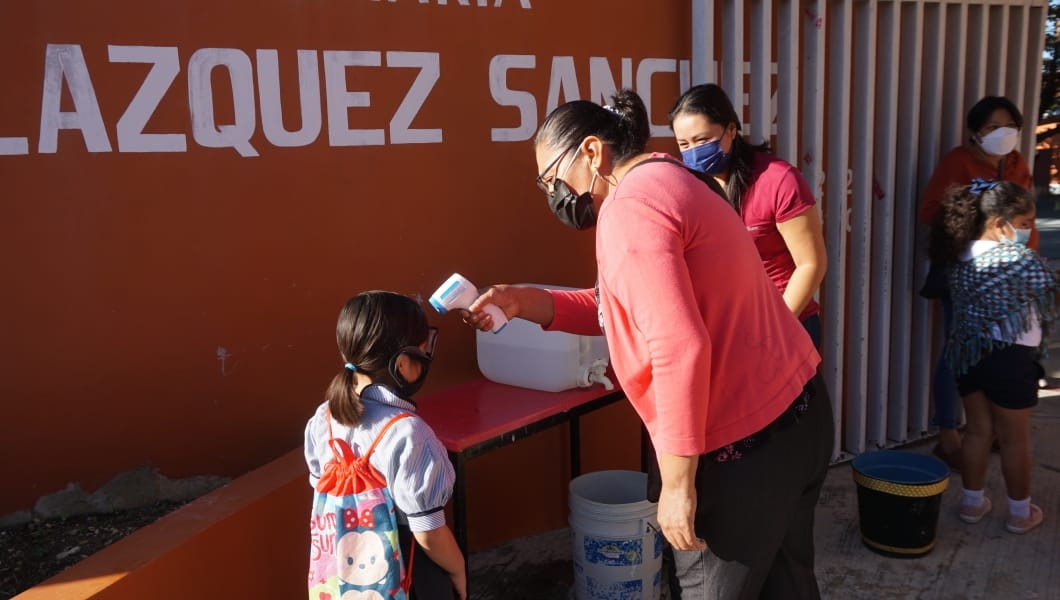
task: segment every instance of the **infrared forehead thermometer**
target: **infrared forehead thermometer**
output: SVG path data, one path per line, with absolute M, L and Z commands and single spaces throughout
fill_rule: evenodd
M 452 309 L 468 309 L 480 295 L 477 289 L 469 280 L 458 273 L 454 273 L 430 296 L 429 303 L 441 314 L 445 314 Z M 498 334 L 508 323 L 507 317 L 499 307 L 491 303 L 484 306 L 483 310 L 492 317 L 493 327 L 491 331 Z

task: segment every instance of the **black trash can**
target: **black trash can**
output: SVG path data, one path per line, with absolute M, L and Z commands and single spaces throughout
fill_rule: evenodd
M 869 549 L 887 556 L 911 558 L 926 555 L 934 546 L 942 494 L 948 486 L 950 471 L 946 464 L 934 456 L 905 451 L 882 450 L 859 455 L 852 462 L 853 477 L 857 487 L 859 522 L 863 542 Z

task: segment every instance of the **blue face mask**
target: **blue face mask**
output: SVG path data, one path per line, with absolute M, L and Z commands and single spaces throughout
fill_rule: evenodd
M 719 139 L 682 150 L 682 160 L 687 167 L 714 176 L 722 174 L 728 166 L 730 155 L 723 152 L 721 146 L 721 139 Z
M 1031 229 L 1027 228 L 1023 229 L 1014 227 L 1011 223 L 1008 223 L 1015 233 L 1015 239 L 1011 240 L 1007 236 L 1003 236 L 1003 240 L 1009 243 L 1024 245 L 1028 244 L 1031 234 Z

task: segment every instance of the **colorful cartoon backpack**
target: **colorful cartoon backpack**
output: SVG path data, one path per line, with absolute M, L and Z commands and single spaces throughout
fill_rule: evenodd
M 399 545 L 397 513 L 386 480 L 369 462 L 373 450 L 392 425 L 399 420 L 413 415 L 406 413 L 397 415 L 387 422 L 365 454 L 358 458 L 345 440 L 334 438 L 331 426 L 331 414 L 327 412 L 329 444 L 335 457 L 326 464 L 316 487 L 314 506 L 310 520 L 311 542 L 308 581 L 310 600 L 406 600 L 411 582 L 412 550 L 406 570 Z

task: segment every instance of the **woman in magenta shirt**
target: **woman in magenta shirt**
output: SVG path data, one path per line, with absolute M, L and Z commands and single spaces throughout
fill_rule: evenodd
M 522 286 L 492 286 L 472 306 L 466 321 L 480 329 L 492 329 L 492 319 L 480 308 L 493 302 L 510 318 L 521 317 L 551 329 L 606 336 L 615 373 L 651 438 L 657 460 L 649 474 L 649 499 L 658 502 L 658 524 L 674 550 L 672 589 L 676 598 L 819 598 L 814 572 L 813 513 L 832 451 L 833 429 L 831 405 L 815 371 L 821 357 L 767 275 L 738 215 L 693 173 L 667 155 L 644 153 L 650 127 L 644 105 L 636 94 L 625 89 L 614 96 L 613 107 L 578 100 L 558 107 L 547 117 L 535 139 L 539 186 L 547 196 L 550 209 L 562 222 L 577 229 L 596 229 L 597 289 L 554 291 Z
M 670 114 L 671 125 L 686 166 L 713 177 L 724 187 L 727 199 L 742 219 L 755 244 L 767 273 L 784 298 L 786 306 L 798 317 L 819 348 L 821 326 L 818 305 L 814 297 L 825 275 L 827 259 L 822 230 L 812 191 L 795 167 L 770 153 L 766 145 L 752 146 L 739 133 L 740 121 L 724 89 L 714 84 L 693 86 L 679 98 Z

